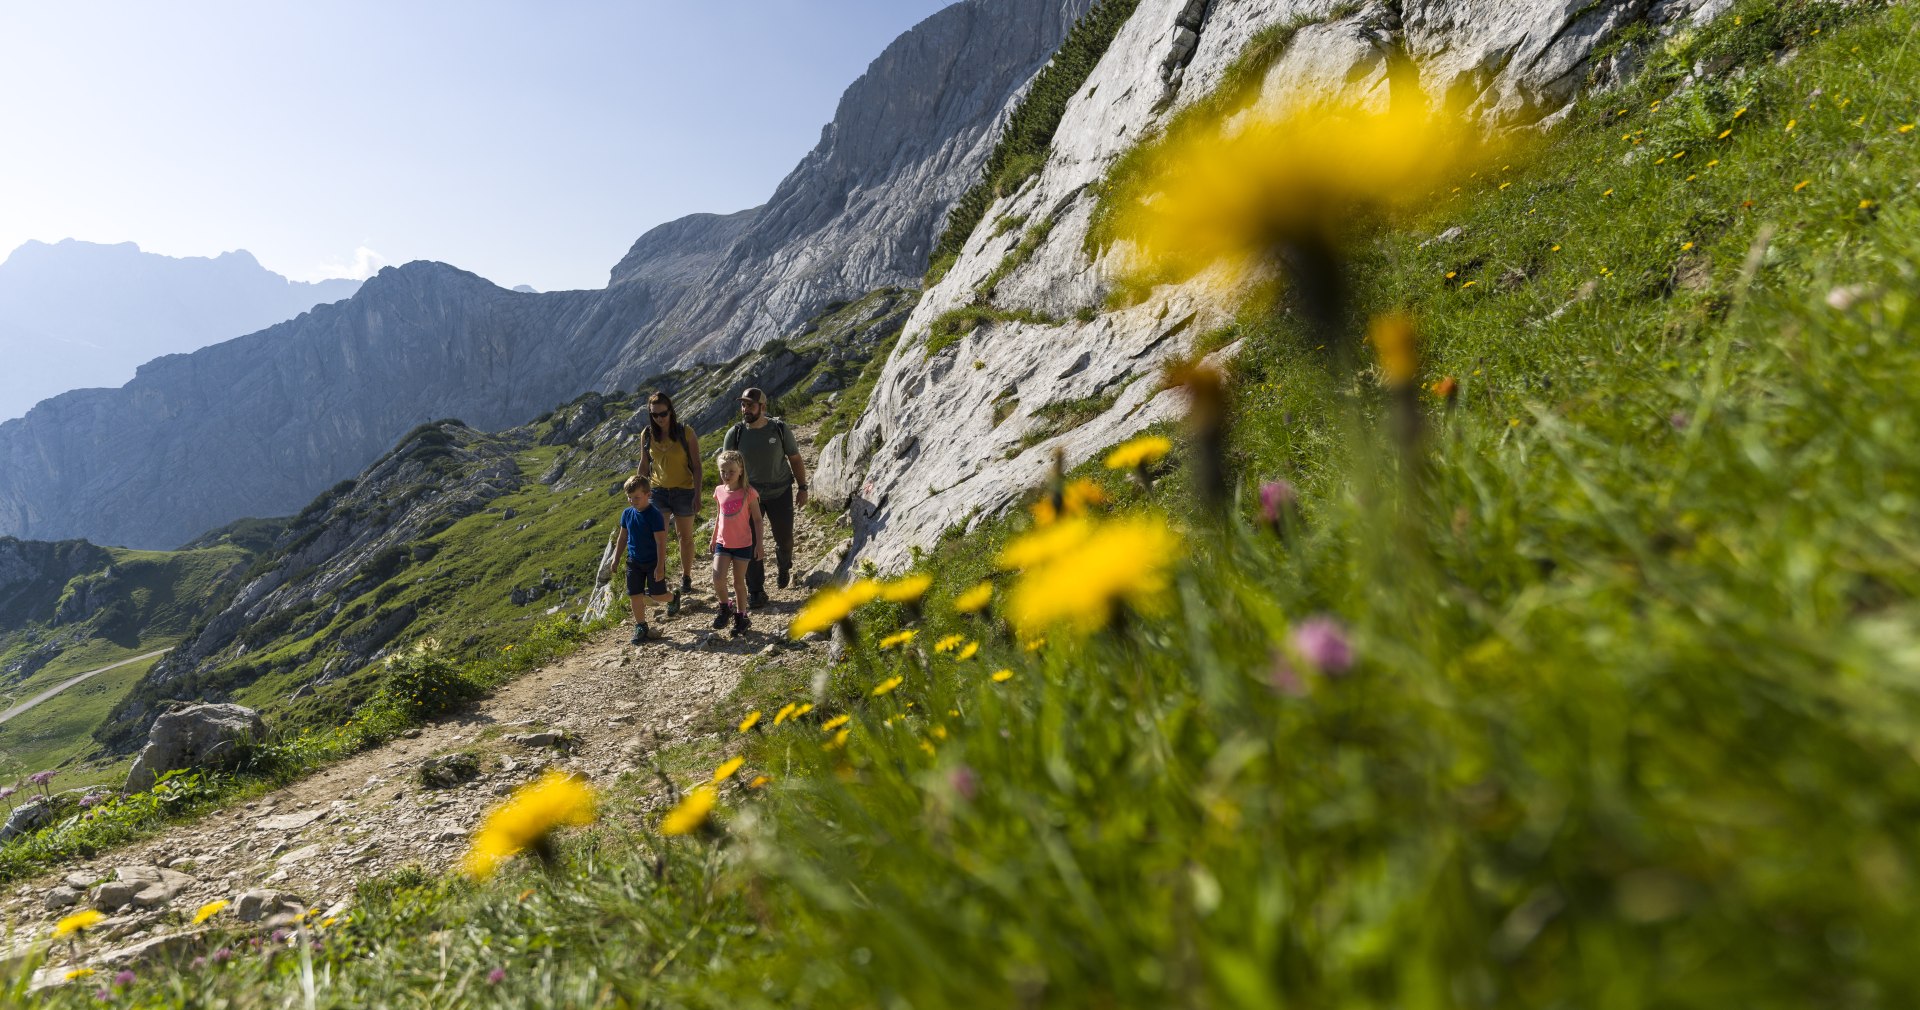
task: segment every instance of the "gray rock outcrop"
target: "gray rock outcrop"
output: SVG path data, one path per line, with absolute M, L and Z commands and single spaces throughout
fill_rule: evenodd
M 488 431 L 518 424 L 587 389 L 629 389 L 684 364 L 725 360 L 785 332 L 828 303 L 890 285 L 916 284 L 948 205 L 975 181 L 1008 101 L 1044 63 L 1091 0 L 964 0 L 928 18 L 888 47 L 847 91 L 818 144 L 760 207 L 728 215 L 697 214 L 657 227 L 639 239 L 600 291 L 513 292 L 441 263 L 417 262 L 380 271 L 349 301 L 325 305 L 288 322 L 194 352 L 150 360 L 124 388 L 77 390 L 47 400 L 0 429 L 0 533 L 41 539 L 81 536 L 133 546 L 169 548 L 235 517 L 292 514 L 324 488 L 360 470 L 411 427 L 431 418 L 457 417 Z
M 48 825 L 53 819 L 53 811 L 50 803 L 40 799 L 35 799 L 15 807 L 0 826 L 0 842 L 8 841 L 14 838 L 33 833 Z
M 1263 30 L 1291 22 L 1297 29 L 1260 84 L 1259 103 L 1273 106 L 1304 94 L 1381 107 L 1392 95 L 1388 61 L 1404 52 L 1427 95 L 1457 103 L 1494 128 L 1550 124 L 1584 85 L 1597 47 L 1634 24 L 1668 31 L 1725 9 L 1726 0 L 1608 0 L 1579 4 L 1550 0 L 1430 0 L 1354 5 L 1322 0 L 1213 0 L 1195 27 L 1188 0 L 1144 0 L 1068 106 L 1044 167 L 1035 179 L 991 205 L 982 220 L 1020 219 L 1052 226 L 1030 257 L 1009 272 L 1001 269 L 1024 229 L 977 228 L 948 274 L 922 295 L 858 425 L 826 446 L 815 479 L 816 497 L 850 507 L 860 555 L 888 571 L 908 564 L 914 548 L 931 546 L 947 528 L 998 515 L 1043 480 L 1057 449 L 1071 467 L 1151 424 L 1181 415 L 1180 397 L 1150 380 L 1167 360 L 1190 352 L 1196 339 L 1230 321 L 1198 285 L 1161 287 L 1138 306 L 1103 313 L 1115 263 L 1084 252 L 1095 202 L 1092 190 L 1117 158 L 1185 106 L 1210 93 L 1251 38 Z M 934 319 L 982 298 L 982 283 L 995 274 L 991 304 L 1060 323 L 991 322 L 929 356 L 926 338 Z M 1045 408 L 1070 401 L 1102 407 L 1075 428 L 1056 430 Z
M 200 704 L 173 709 L 157 718 L 149 732 L 148 741 L 129 771 L 124 790 L 128 793 L 143 792 L 151 788 L 161 775 L 178 769 L 227 768 L 244 757 L 246 746 L 265 740 L 266 725 L 257 712 L 243 706 L 228 704 Z

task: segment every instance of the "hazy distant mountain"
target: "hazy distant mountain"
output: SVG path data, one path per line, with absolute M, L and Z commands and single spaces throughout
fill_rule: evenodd
M 175 258 L 141 251 L 133 242 L 108 245 L 70 240 L 50 244 L 29 240 L 0 263 L 0 355 L 8 364 L 0 373 L 0 419 L 20 416 L 37 402 L 73 388 L 118 387 L 132 378 L 138 365 L 160 355 L 187 352 L 292 318 L 314 306 L 351 297 L 361 284 L 353 279 L 297 283 L 264 268 L 244 249 L 212 257 Z

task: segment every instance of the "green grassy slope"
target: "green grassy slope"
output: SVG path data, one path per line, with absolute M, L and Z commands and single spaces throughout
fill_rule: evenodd
M 861 653 L 814 688 L 810 669 L 752 676 L 725 721 L 810 698 L 819 708 L 796 723 L 723 736 L 747 764 L 711 830 L 688 839 L 652 836 L 633 781 L 610 797 L 602 828 L 570 836 L 556 873 L 525 867 L 487 885 L 417 879 L 369 884 L 353 923 L 327 940 L 318 1005 L 397 1005 L 445 991 L 472 1005 L 902 1006 L 1903 1007 L 1920 997 L 1913 890 L 1919 877 L 1920 565 L 1914 306 L 1919 299 L 1920 55 L 1911 8 L 1748 4 L 1672 50 L 1635 87 L 1583 103 L 1543 149 L 1387 231 L 1357 255 L 1353 273 L 1366 310 L 1409 310 L 1423 335 L 1423 380 L 1458 378 L 1452 406 L 1427 398 L 1417 447 L 1395 438 L 1373 374 L 1348 375 L 1284 315 L 1248 315 L 1231 381 L 1227 463 L 1242 491 L 1283 476 L 1301 490 L 1301 515 L 1278 534 L 1256 524 L 1250 499 L 1213 522 L 1178 464 L 1146 495 L 1106 476 L 1117 511 L 1167 517 L 1183 534 L 1162 607 L 1078 642 L 1060 633 L 1029 651 L 999 621 L 954 616 L 947 601 L 984 575 L 1020 520 L 944 544 L 928 561 L 938 578 L 913 649 Z M 297 995 L 299 962 L 284 955 L 162 977 L 137 992 L 157 1004 L 240 1005 Z M 1295 637 L 1318 614 L 1337 620 L 1354 643 L 1352 669 L 1315 669 Z M 1741 54 L 1743 73 L 1671 93 L 1698 46 Z M 883 605 L 861 613 L 868 640 L 913 616 Z M 968 662 L 926 646 L 949 632 L 984 644 Z M 1460 240 L 1419 244 L 1457 224 Z

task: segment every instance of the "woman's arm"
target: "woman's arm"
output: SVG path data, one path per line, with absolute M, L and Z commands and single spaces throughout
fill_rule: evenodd
M 701 455 L 698 435 L 690 426 L 685 429 L 691 444 L 687 447 L 689 453 L 688 464 L 692 477 L 693 483 L 695 518 L 699 515 L 703 478 L 703 459 Z

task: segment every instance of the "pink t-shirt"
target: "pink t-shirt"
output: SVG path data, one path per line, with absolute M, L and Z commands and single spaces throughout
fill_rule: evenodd
M 744 548 L 753 546 L 753 533 L 750 521 L 749 504 L 758 500 L 758 493 L 749 485 L 737 492 L 722 483 L 714 489 L 714 497 L 719 508 L 714 541 L 719 546 L 731 548 Z

